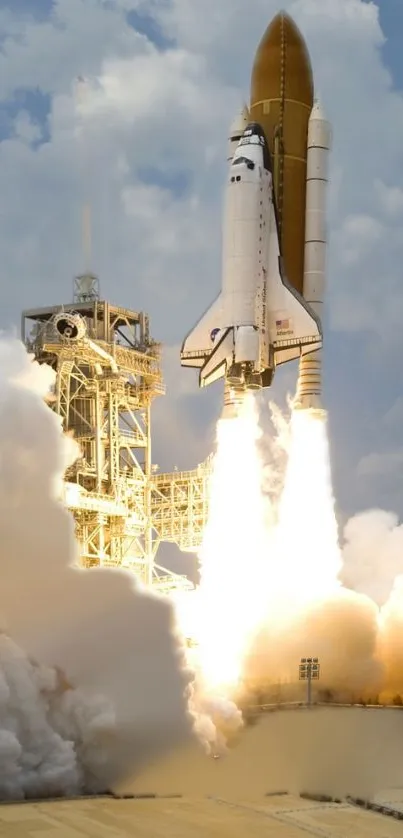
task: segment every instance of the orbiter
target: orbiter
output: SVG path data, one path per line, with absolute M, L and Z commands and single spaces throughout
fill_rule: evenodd
M 272 381 L 275 366 L 299 357 L 302 352 L 320 348 L 322 339 L 320 321 L 300 294 L 287 282 L 282 263 L 273 185 L 273 171 L 270 152 L 263 129 L 256 123 L 251 123 L 246 128 L 237 147 L 229 169 L 223 229 L 222 291 L 185 340 L 182 349 L 182 364 L 200 367 L 200 386 L 205 386 L 224 376 L 229 385 L 236 390 L 269 387 Z
M 252 72 L 250 109 L 245 107 L 232 125 L 229 144 L 229 166 L 223 224 L 223 249 L 221 293 L 185 339 L 181 351 L 181 365 L 200 368 L 200 387 L 225 376 L 228 388 L 237 394 L 244 390 L 270 386 L 277 365 L 300 358 L 300 368 L 296 404 L 305 408 L 320 408 L 322 330 L 321 323 L 326 257 L 326 216 L 325 207 L 330 127 L 313 95 L 313 81 L 310 60 L 303 38 L 292 19 L 282 11 L 268 27 L 257 50 Z

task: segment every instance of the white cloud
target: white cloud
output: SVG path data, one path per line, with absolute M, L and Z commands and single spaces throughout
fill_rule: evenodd
M 219 285 L 222 189 L 225 176 L 227 131 L 235 111 L 248 92 L 250 70 L 257 43 L 277 7 L 277 0 L 215 2 L 107 0 L 57 0 L 51 17 L 42 22 L 1 12 L 0 97 L 9 97 L 18 86 L 33 86 L 52 94 L 49 141 L 36 150 L 29 145 L 38 138 L 32 116 L 18 114 L 13 137 L 0 143 L 0 236 L 3 324 L 15 320 L 20 307 L 70 299 L 73 274 L 81 270 L 79 204 L 84 190 L 92 196 L 94 227 L 94 267 L 100 275 L 102 292 L 122 304 L 150 311 L 152 334 L 175 347 L 214 296 Z M 348 333 L 360 331 L 379 367 L 386 368 L 391 349 L 401 353 L 403 306 L 401 271 L 403 244 L 398 226 L 403 200 L 400 139 L 403 134 L 403 101 L 382 61 L 383 38 L 376 4 L 355 0 L 296 0 L 284 3 L 305 33 L 314 65 L 316 86 L 333 125 L 329 226 L 330 242 L 328 308 L 333 329 Z M 216 396 L 182 394 L 190 403 L 183 421 L 179 410 L 172 408 L 171 423 L 189 451 L 188 466 L 205 453 L 205 438 L 182 429 L 200 403 L 212 405 Z M 163 31 L 175 44 L 161 51 L 127 24 L 125 13 L 134 7 L 155 17 Z M 73 78 L 80 73 L 93 79 L 85 106 L 85 154 L 80 161 L 72 93 Z M 185 380 L 196 386 L 197 373 L 176 369 L 170 379 L 172 405 Z M 354 377 L 365 378 L 367 371 L 355 361 L 345 373 L 351 387 Z M 338 360 L 329 358 L 329 376 Z M 171 402 L 165 398 L 168 419 Z
M 397 426 L 400 429 L 403 425 L 403 397 L 399 396 L 395 402 L 385 414 L 383 417 L 383 422 L 386 428 L 392 428 Z
M 103 61 L 110 55 L 123 57 L 144 48 L 145 39 L 125 24 L 124 14 L 114 4 L 100 0 L 55 0 L 51 17 L 43 21 L 36 21 L 29 16 L 8 13 L 4 16 L 2 30 L 2 49 L 0 55 L 0 98 L 7 98 L 18 87 L 38 87 L 53 94 L 69 88 L 73 77 L 87 70 L 97 74 Z
M 42 130 L 39 124 L 32 119 L 27 111 L 21 110 L 18 114 L 14 121 L 14 129 L 16 137 L 24 143 L 30 144 L 41 140 L 43 136 Z
M 397 481 L 402 484 L 403 482 L 403 447 L 397 449 L 370 453 L 361 459 L 358 464 L 357 473 L 359 478 L 370 479 L 377 478 L 386 479 L 389 484 L 392 479 Z
M 377 178 L 374 183 L 376 196 L 379 201 L 380 209 L 389 216 L 399 216 L 403 210 L 403 189 L 396 186 L 388 186 Z
M 356 265 L 365 258 L 371 255 L 371 251 L 377 248 L 385 233 L 384 227 L 377 219 L 368 215 L 360 214 L 362 215 L 349 215 L 343 222 L 338 235 L 338 247 L 341 263 L 347 266 L 352 265 Z

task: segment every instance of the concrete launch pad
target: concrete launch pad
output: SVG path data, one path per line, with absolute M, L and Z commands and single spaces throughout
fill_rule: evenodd
M 208 756 L 193 743 L 114 791 L 123 797 L 104 796 L 66 800 L 13 803 L 0 805 L 0 838 L 114 838 L 207 838 L 249 838 L 256 835 L 272 838 L 303 838 L 308 835 L 320 838 L 340 838 L 349 835 L 359 838 L 401 838 L 403 831 L 403 715 L 401 708 L 313 707 L 278 711 L 262 715 L 254 726 L 245 729 L 228 755 L 217 759 Z
M 371 708 L 340 706 L 315 706 L 308 708 L 278 710 L 261 716 L 253 726 L 244 728 L 228 754 L 217 758 L 208 757 L 199 744 L 193 743 L 145 770 L 143 774 L 119 786 L 115 791 L 124 793 L 169 795 L 178 794 L 195 797 L 200 795 L 233 799 L 250 799 L 281 791 L 296 794 L 326 795 L 332 798 L 373 800 L 384 789 L 403 788 L 403 709 L 381 707 Z
M 360 838 L 402 838 L 403 824 L 392 817 L 361 809 L 344 801 L 340 803 L 310 800 L 290 795 L 275 795 L 252 799 L 242 797 L 237 799 L 167 798 L 120 800 L 106 798 L 8 805 L 0 807 L 0 833 L 3 838 L 113 838 L 204 838 L 249 838 L 256 836 L 271 838 L 304 838 L 308 835 L 320 838 L 338 838 L 349 835 Z

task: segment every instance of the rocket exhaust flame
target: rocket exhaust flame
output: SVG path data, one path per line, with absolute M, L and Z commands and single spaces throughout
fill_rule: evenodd
M 338 577 L 341 567 L 341 557 L 338 542 L 338 532 L 331 486 L 330 467 L 326 425 L 327 417 L 325 411 L 306 410 L 293 412 L 291 420 L 291 434 L 284 488 L 278 509 L 278 524 L 275 542 L 275 555 L 276 571 L 275 586 L 298 601 L 305 602 L 329 595 L 339 587 Z
M 344 703 L 397 701 L 396 695 L 403 695 L 403 642 L 400 637 L 403 620 L 403 583 L 397 581 L 391 598 L 381 611 L 369 597 L 344 588 L 339 579 L 342 563 L 332 489 L 327 434 L 327 416 L 323 410 L 294 410 L 291 415 L 288 460 L 282 493 L 277 500 L 275 513 L 267 514 L 267 499 L 262 492 L 264 468 L 257 444 L 260 436 L 257 412 L 253 397 L 249 396 L 236 420 L 219 422 L 216 460 L 210 501 L 211 513 L 201 552 L 201 581 L 197 596 L 197 623 L 195 627 L 197 684 L 200 695 L 256 704 L 256 690 L 263 701 L 305 701 L 305 690 L 298 680 L 298 668 L 301 657 L 315 656 L 320 658 L 321 674 L 313 693 L 314 699 Z M 214 722 L 220 731 L 219 710 Z
M 264 501 L 260 485 L 260 464 L 257 444 L 260 434 L 254 398 L 247 394 L 239 405 L 236 418 L 219 420 L 217 431 L 217 448 L 212 479 L 210 504 L 211 512 L 206 529 L 200 554 L 200 567 L 201 579 L 198 591 L 198 612 L 200 620 L 197 627 L 198 661 L 203 689 L 230 698 L 237 689 L 250 643 L 263 616 L 264 597 L 259 595 L 258 580 L 262 578 L 265 561 Z

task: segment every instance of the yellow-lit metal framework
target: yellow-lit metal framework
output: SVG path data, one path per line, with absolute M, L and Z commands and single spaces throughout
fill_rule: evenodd
M 160 541 L 168 541 L 176 543 L 183 552 L 194 552 L 195 548 L 200 546 L 208 512 L 208 488 L 211 471 L 211 460 L 209 459 L 192 471 L 167 473 L 156 475 L 152 482 L 152 515 L 154 528 L 158 535 Z
M 164 393 L 160 361 L 160 346 L 150 338 L 148 315 L 112 305 L 97 298 L 96 277 L 89 276 L 76 279 L 76 302 L 67 305 L 27 310 L 22 313 L 22 339 L 39 363 L 48 363 L 56 372 L 55 388 L 49 404 L 61 417 L 65 431 L 71 433 L 80 446 L 82 456 L 65 472 L 64 501 L 74 515 L 81 565 L 87 568 L 98 566 L 122 567 L 133 571 L 142 582 L 164 592 L 193 587 L 185 577 L 171 573 L 156 563 L 155 558 L 160 542 L 175 542 L 181 550 L 195 552 L 200 545 L 208 510 L 209 460 L 194 471 L 156 474 L 151 459 L 151 407 L 154 399 Z

